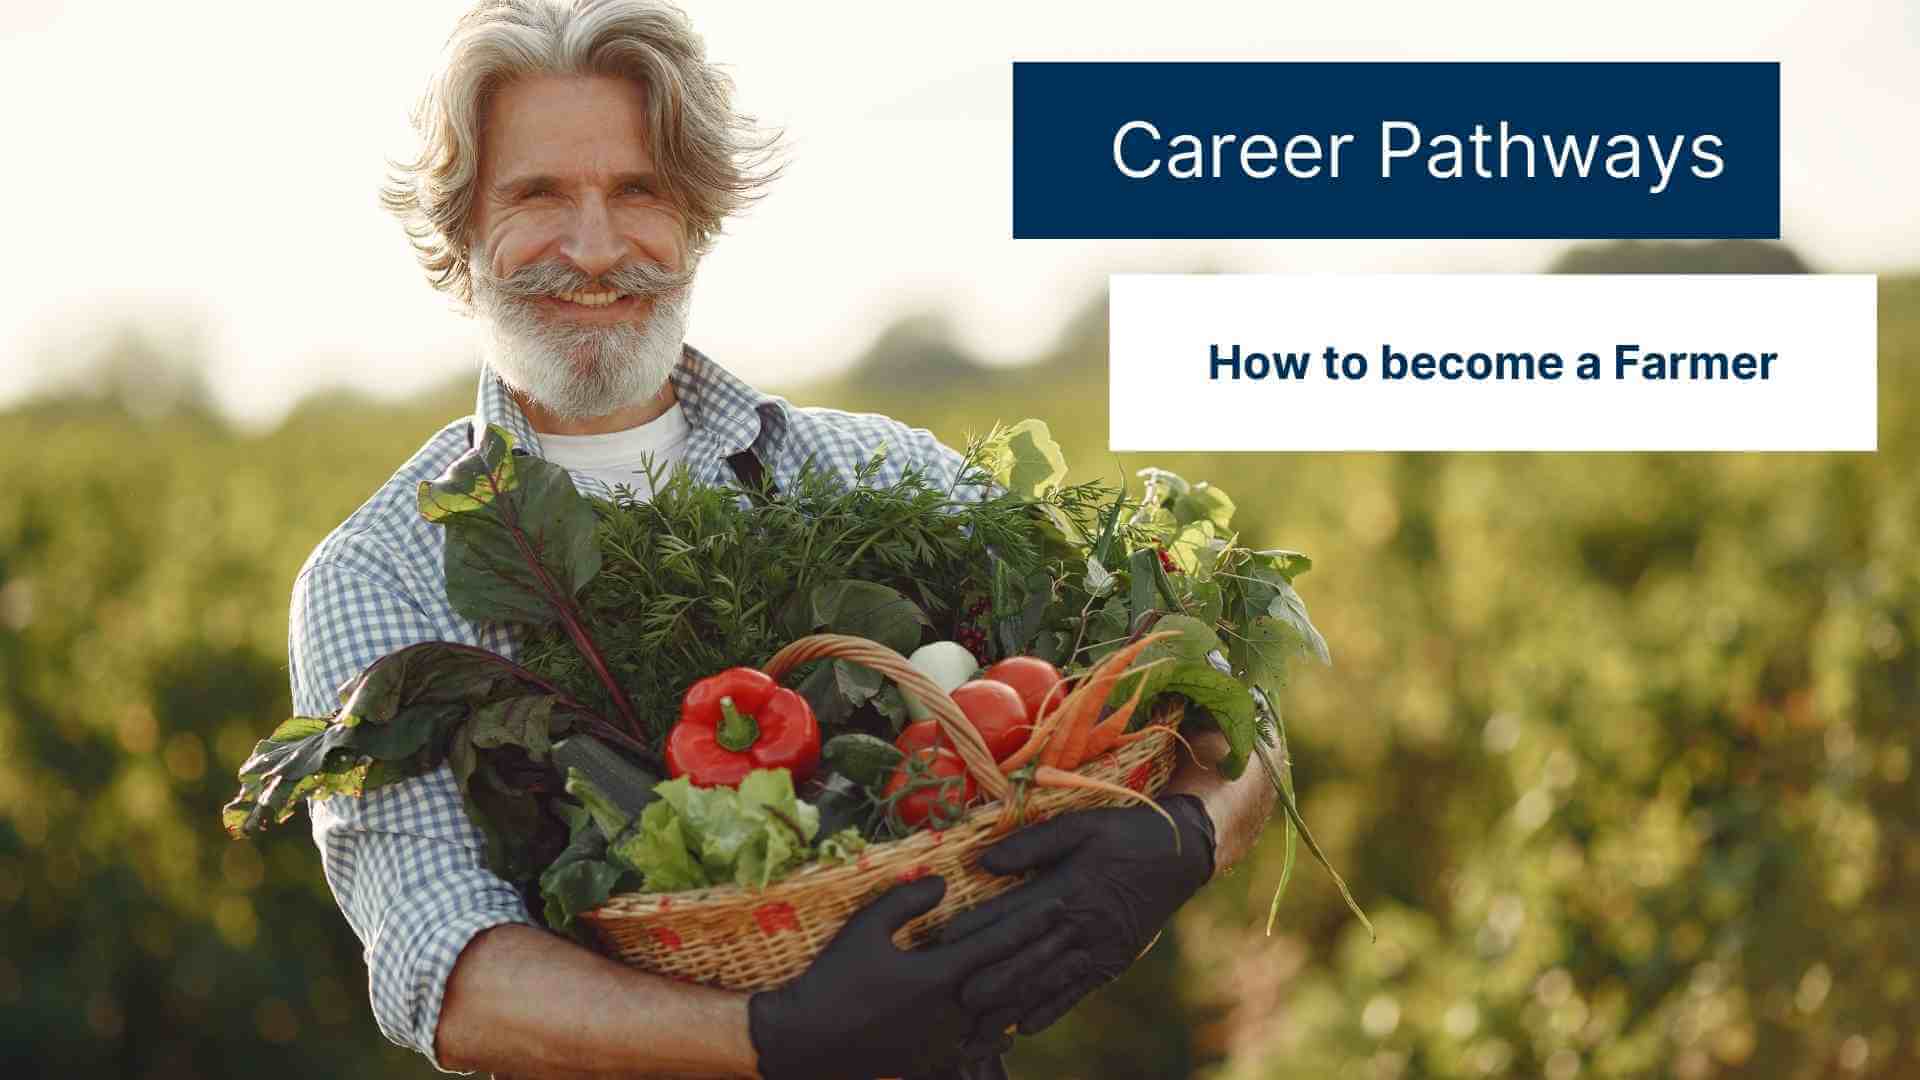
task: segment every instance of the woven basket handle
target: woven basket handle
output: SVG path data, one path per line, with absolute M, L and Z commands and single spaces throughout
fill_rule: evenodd
M 837 634 L 817 634 L 798 639 L 777 652 L 762 669 L 777 681 L 802 664 L 825 658 L 845 659 L 879 672 L 916 700 L 935 718 L 981 790 L 993 800 L 1005 800 L 1011 785 L 998 768 L 983 739 L 950 696 L 899 653 L 883 645 L 861 637 Z

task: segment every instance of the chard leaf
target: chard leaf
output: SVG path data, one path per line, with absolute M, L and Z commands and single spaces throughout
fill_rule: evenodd
M 503 879 L 515 883 L 533 880 L 543 867 L 536 853 L 535 837 L 540 831 L 545 816 L 534 794 L 518 790 L 500 775 L 491 762 L 476 758 L 476 765 L 463 788 L 467 810 L 485 838 L 488 867 Z M 471 739 L 456 735 L 454 747 L 471 747 Z
M 444 565 L 448 602 L 457 613 L 474 622 L 521 623 L 537 628 L 558 623 L 608 694 L 631 736 L 647 734 L 591 634 L 575 597 L 601 569 L 602 557 L 596 534 L 599 519 L 591 503 L 577 492 L 566 469 L 535 457 L 514 454 L 515 438 L 499 425 L 489 425 L 478 444 L 454 461 L 438 479 L 420 482 L 416 499 L 422 518 L 445 529 Z
M 602 558 L 595 540 L 596 517 L 590 503 L 576 491 L 566 469 L 535 457 L 514 455 L 515 437 L 498 425 L 490 425 L 478 444 L 455 461 L 439 478 L 419 484 L 418 505 L 423 518 L 446 528 L 446 577 L 449 602 L 458 613 L 472 621 L 544 624 L 563 618 L 573 609 L 573 598 L 599 570 Z
M 551 729 L 554 698 L 547 694 L 530 694 L 494 701 L 475 710 L 470 727 L 470 737 L 477 748 L 487 749 L 510 745 L 523 748 L 535 762 L 545 761 L 551 750 Z
M 544 916 L 549 928 L 564 932 L 572 930 L 576 917 L 601 905 L 620 887 L 621 880 L 630 873 L 608 862 L 595 858 L 580 858 L 555 864 L 542 874 L 540 884 L 544 901 Z
M 530 691 L 523 669 L 487 651 L 444 641 L 411 645 L 380 659 L 341 689 L 343 708 L 332 718 L 295 717 L 283 723 L 256 747 L 239 771 L 240 790 L 222 811 L 223 823 L 234 837 L 258 832 L 289 819 L 302 798 L 341 794 L 361 795 L 370 780 L 382 784 L 426 772 L 443 762 L 454 733 L 473 707 L 498 694 L 525 695 Z

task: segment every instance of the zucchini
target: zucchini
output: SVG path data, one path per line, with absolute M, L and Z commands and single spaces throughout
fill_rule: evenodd
M 576 770 L 610 800 L 619 810 L 630 818 L 637 817 L 645 806 L 657 798 L 653 789 L 659 778 L 631 761 L 612 748 L 590 735 L 575 734 L 552 745 L 551 758 L 555 768 L 564 776 L 570 769 Z

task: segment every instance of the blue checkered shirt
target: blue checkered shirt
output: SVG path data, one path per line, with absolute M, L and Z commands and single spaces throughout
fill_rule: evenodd
M 496 924 L 535 923 L 517 892 L 485 867 L 482 836 L 467 816 L 449 769 L 444 768 L 356 798 L 339 797 L 309 802 L 313 834 L 333 896 L 365 948 L 373 1014 L 388 1039 L 419 1051 L 444 1072 L 434 1050 L 446 980 L 472 936 Z M 474 415 L 445 426 L 313 551 L 293 584 L 288 657 L 295 714 L 327 717 L 339 708 L 339 688 L 375 660 L 414 642 L 445 640 L 480 646 L 513 659 L 517 645 L 505 625 L 472 623 L 453 612 L 445 596 L 442 529 L 422 521 L 415 502 L 418 482 L 436 477 L 469 448 L 475 427 L 499 423 L 530 453 L 540 453 L 537 434 L 494 374 L 483 366 Z M 874 482 L 893 483 L 907 467 L 919 467 L 936 480 L 952 484 L 961 457 L 927 432 L 882 416 L 798 406 L 750 387 L 690 347 L 672 381 L 692 429 L 685 458 L 694 479 L 709 484 L 733 480 L 727 457 L 750 447 L 778 486 L 789 486 L 807 459 L 845 475 L 883 449 L 886 459 Z M 604 483 L 575 473 L 575 487 L 585 495 L 610 496 Z

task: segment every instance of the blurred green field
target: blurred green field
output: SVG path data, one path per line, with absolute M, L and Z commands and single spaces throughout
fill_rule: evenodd
M 1902 1077 L 1920 1072 L 1920 793 L 1913 778 L 1920 685 L 1920 277 L 1884 278 L 1880 289 L 1880 447 L 1876 455 L 1173 455 L 1152 461 L 1227 488 L 1250 537 L 1315 556 L 1300 586 L 1336 664 L 1303 672 L 1285 701 L 1304 813 L 1382 932 L 1372 945 L 1322 873 L 1302 860 L 1271 938 L 1261 928 L 1280 864 L 1281 833 L 1191 905 L 1147 960 L 1013 1059 L 1020 1077 Z M 0 980 L 0 1059 L 17 1068 L 128 1076 L 433 1076 L 423 1058 L 386 1044 L 370 1020 L 358 944 L 332 904 L 302 817 L 262 843 L 229 842 L 215 814 L 250 744 L 287 713 L 286 602 L 294 573 L 312 546 L 471 398 L 467 383 L 405 409 L 335 397 L 306 404 L 269 436 L 239 436 L 188 401 L 168 414 L 133 412 L 113 396 L 48 401 L 0 414 Z M 1033 365 L 982 369 L 957 349 L 935 319 L 906 320 L 883 336 L 856 376 L 793 392 L 798 400 L 885 411 L 959 442 L 998 419 L 1045 416 L 1083 478 L 1129 476 L 1149 460 L 1105 454 L 1105 311 L 1094 305 Z

